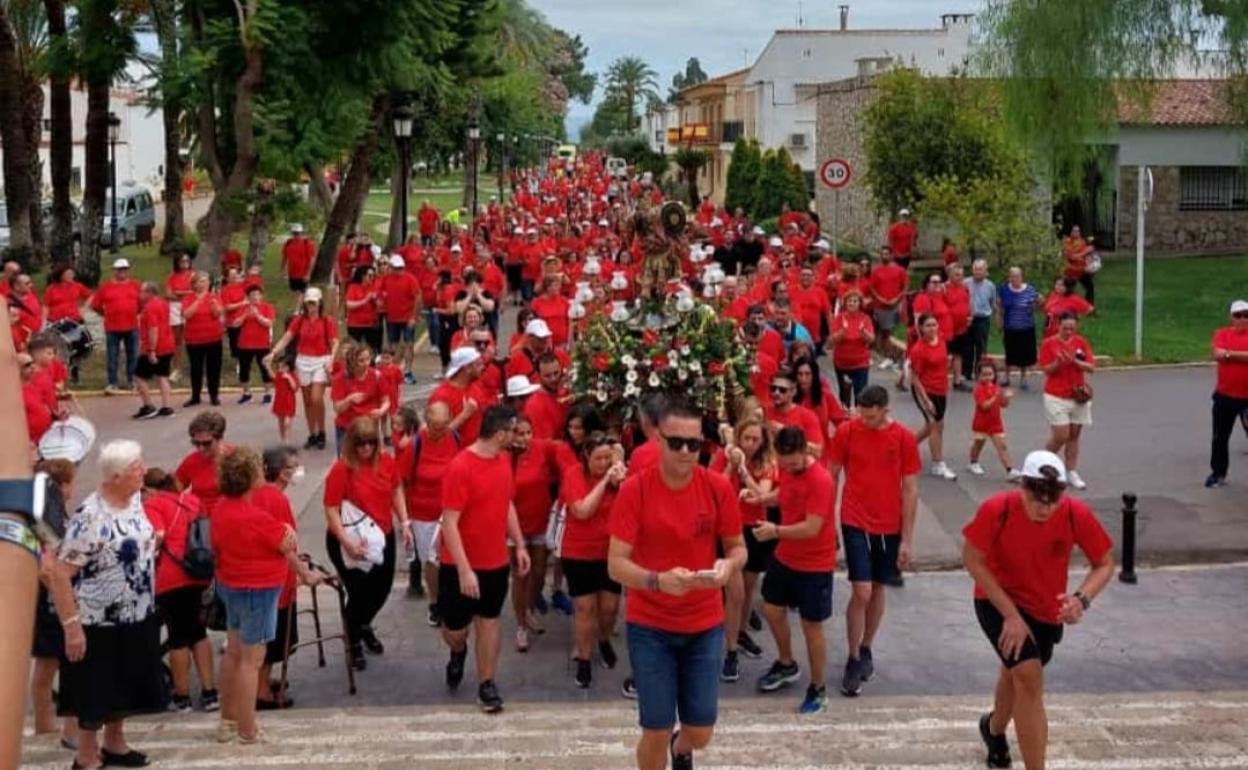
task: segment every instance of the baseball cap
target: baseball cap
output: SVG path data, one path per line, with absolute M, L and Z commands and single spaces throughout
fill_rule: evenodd
M 910 215 L 911 213 L 909 209 L 907 208 L 902 208 L 899 212 L 900 216 L 901 216 L 905 217 Z
M 825 239 L 820 239 L 814 243 L 814 247 L 819 249 L 826 250 L 830 250 L 831 244 Z
M 780 238 L 776 237 L 772 237 L 769 241 L 769 246 L 774 247 L 779 247 L 783 246 L 783 242 Z
M 293 223 L 290 227 L 290 232 L 295 234 L 304 233 L 304 226 L 299 223 Z
M 513 234 L 523 234 L 525 231 L 523 227 L 516 226 L 513 230 Z
M 112 266 L 113 269 L 129 269 L 131 265 L 127 258 L 118 258 L 113 261 Z
M 554 224 L 554 220 L 553 218 L 548 216 L 543 220 L 543 224 L 548 225 L 552 225 Z
M 517 397 L 530 395 L 540 389 L 540 386 L 530 381 L 530 379 L 524 375 L 515 375 L 508 378 L 506 385 L 506 397 Z
M 404 259 L 399 255 L 395 254 L 390 257 L 389 261 L 390 267 L 400 268 L 404 267 L 405 263 Z
M 449 378 L 454 376 L 465 367 L 477 362 L 481 357 L 480 353 L 473 347 L 460 347 L 452 351 L 449 364 L 446 373 L 446 377 Z
M 527 324 L 525 328 L 525 334 L 532 337 L 545 338 L 552 336 L 551 330 L 544 320 L 538 319 L 534 319 Z
M 323 297 L 321 290 L 317 287 L 309 287 L 304 293 L 304 302 L 321 302 Z
M 1248 312 L 1248 300 L 1238 299 L 1232 302 L 1230 310 L 1231 314 L 1243 312 Z
M 1047 479 L 1046 475 L 1042 471 L 1046 468 L 1050 468 L 1057 473 L 1056 480 L 1063 483 L 1067 481 L 1066 469 L 1063 461 L 1054 453 L 1044 450 L 1037 450 L 1029 453 L 1026 458 L 1022 468 L 1022 476 L 1026 478 L 1041 479 Z
M 752 230 L 752 234 L 759 236 L 765 235 L 765 231 L 759 226 L 755 226 Z
M 458 243 L 456 243 L 451 246 L 450 251 L 453 252 L 462 252 L 463 250 L 462 246 Z

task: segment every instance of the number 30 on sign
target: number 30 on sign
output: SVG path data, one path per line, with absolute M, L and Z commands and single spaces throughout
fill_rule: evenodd
M 819 172 L 819 178 L 824 186 L 831 189 L 840 189 L 846 187 L 852 179 L 852 168 L 845 159 L 834 158 L 824 162 L 821 166 Z

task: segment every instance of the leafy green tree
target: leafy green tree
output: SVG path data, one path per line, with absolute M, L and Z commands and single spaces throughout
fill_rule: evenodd
M 687 60 L 684 71 L 676 73 L 673 77 L 669 92 L 668 101 L 675 104 L 679 91 L 706 81 L 709 77 L 703 70 L 697 57 L 692 57 Z
M 73 148 L 72 100 L 70 86 L 74 70 L 73 52 L 68 33 L 65 0 L 44 0 L 49 42 L 46 64 L 49 92 L 49 167 L 52 197 L 51 204 L 51 225 L 49 235 L 49 253 L 53 262 L 69 263 L 73 255 L 74 210 L 70 198 L 70 188 L 72 180 Z
M 764 219 L 776 216 L 781 212 L 783 204 L 789 201 L 792 187 L 787 163 L 776 150 L 768 149 L 761 156 L 760 169 L 756 178 L 753 198 L 754 202 L 752 217 L 756 219 Z
M 688 193 L 688 201 L 691 208 L 697 208 L 701 202 L 697 184 L 698 173 L 711 161 L 711 156 L 708 151 L 687 147 L 677 149 L 673 156 L 673 160 L 682 173 L 682 177 Z
M 23 113 L 25 68 L 22 62 L 22 42 L 14 30 L 21 27 L 14 23 L 19 18 L 9 2 L 0 3 L 0 138 L 5 150 L 3 157 L 3 180 L 10 239 L 4 258 L 26 263 L 33 261 L 35 252 L 33 232 L 32 207 L 37 205 L 38 201 L 32 181 L 28 131 Z
M 788 200 L 791 210 L 799 212 L 809 212 L 811 196 L 806 179 L 806 175 L 799 163 L 793 161 L 785 149 L 781 148 L 778 153 L 782 162 L 787 162 Z
M 638 56 L 625 56 L 617 59 L 610 64 L 605 76 L 607 100 L 616 102 L 624 114 L 624 131 L 629 134 L 640 127 L 640 117 L 638 113 L 638 105 L 647 103 L 650 98 L 657 97 L 657 73 Z
M 755 189 L 761 163 L 761 152 L 756 139 L 741 137 L 734 144 L 727 173 L 725 199 L 725 207 L 730 213 L 739 207 L 748 213 L 753 210 Z

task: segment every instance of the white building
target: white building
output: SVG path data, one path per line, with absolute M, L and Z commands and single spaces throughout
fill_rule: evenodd
M 664 153 L 668 152 L 667 130 L 680 127 L 680 109 L 675 105 L 664 103 L 661 109 L 652 111 L 648 110 L 642 115 L 642 130 L 646 138 L 650 150 L 659 153 Z

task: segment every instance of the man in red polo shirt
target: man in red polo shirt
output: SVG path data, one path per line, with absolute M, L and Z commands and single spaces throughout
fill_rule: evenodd
M 484 412 L 479 438 L 453 459 L 445 472 L 442 488 L 442 522 L 437 602 L 443 625 L 443 637 L 451 651 L 446 670 L 446 684 L 454 690 L 462 681 L 467 653 L 468 625 L 472 624 L 475 638 L 479 704 L 486 713 L 498 713 L 504 705 L 494 680 L 501 646 L 500 614 L 509 586 L 508 541 L 514 543 L 517 571 L 520 576 L 528 574 L 530 560 L 512 499 L 514 488 L 510 447 L 517 414 L 508 406 L 492 406 Z
M 160 296 L 160 287 L 153 282 L 145 282 L 141 288 L 142 310 L 139 317 L 140 359 L 136 366 L 135 374 L 141 407 L 133 417 L 138 420 L 174 415 L 174 410 L 170 407 L 171 391 L 169 378 L 175 346 L 174 336 L 170 322 L 169 303 Z M 158 384 L 161 406 L 158 410 L 152 403 L 150 392 L 153 378 Z
M 841 504 L 842 541 L 852 594 L 847 609 L 848 658 L 842 683 L 842 694 L 852 698 L 860 693 L 863 682 L 869 680 L 874 672 L 871 647 L 885 612 L 885 587 L 909 564 L 914 523 L 918 501 L 918 475 L 922 467 L 915 436 L 909 429 L 889 417 L 888 391 L 878 384 L 865 387 L 858 402 L 859 416 L 840 427 L 833 438 L 827 464 L 833 478 L 845 471 Z
M 1229 467 L 1229 442 L 1237 419 L 1241 420 L 1248 431 L 1248 300 L 1239 299 L 1232 302 L 1230 310 L 1230 325 L 1217 330 L 1212 337 L 1212 356 L 1217 366 L 1215 390 L 1213 396 L 1213 436 L 1211 458 L 1211 473 L 1204 482 L 1207 488 L 1224 485 Z
M 781 475 L 777 488 L 763 497 L 747 493 L 747 502 L 779 506 L 781 522 L 761 521 L 753 530 L 757 542 L 779 541 L 763 582 L 764 614 L 777 645 L 778 657 L 769 670 L 759 681 L 759 690 L 770 693 L 797 681 L 801 674 L 793 656 L 787 609 L 798 609 L 811 669 L 811 683 L 799 710 L 802 715 L 826 711 L 827 699 L 825 681 L 827 647 L 822 624 L 832 615 L 832 589 L 837 547 L 835 520 L 836 482 L 808 449 L 806 437 L 798 427 L 787 426 L 777 434 L 775 444 Z
M 414 384 L 415 378 L 412 369 L 413 362 L 416 318 L 421 306 L 421 286 L 419 280 L 407 270 L 404 258 L 393 254 L 388 261 L 392 269 L 380 278 L 387 340 L 390 346 L 397 346 L 396 361 L 404 372 L 404 379 L 409 384 Z
M 524 413 L 530 420 L 535 438 L 546 440 L 560 439 L 569 406 L 562 401 L 564 381 L 564 368 L 554 353 L 547 351 L 538 360 L 539 382 L 540 388 L 529 397 L 524 406 Z
M 903 268 L 908 269 L 917 245 L 918 234 L 916 225 L 911 219 L 911 212 L 906 208 L 902 208 L 899 212 L 900 219 L 889 227 L 887 233 L 887 241 L 898 264 Z
M 445 378 L 430 395 L 428 403 L 446 403 L 452 414 L 452 419 L 449 430 L 459 433 L 463 444 L 472 443 L 477 437 L 482 417 L 481 404 L 475 396 L 474 383 L 482 376 L 484 365 L 480 352 L 472 347 L 463 347 L 453 350 Z
M 621 487 L 613 509 L 608 567 L 611 578 L 627 588 L 627 635 L 630 661 L 633 667 L 642 734 L 637 751 L 638 770 L 663 770 L 671 759 L 673 768 L 693 768 L 692 752 L 709 745 L 717 716 L 720 663 L 724 644 L 722 591 L 733 574 L 741 570 L 747 558 L 737 498 L 726 478 L 697 465 L 704 438 L 701 413 L 687 405 L 669 401 L 659 422 L 661 457 L 657 467 L 628 479 Z M 717 548 L 722 548 L 725 557 L 717 558 Z
M 525 376 L 535 383 L 540 383 L 540 376 L 538 368 L 538 361 L 545 352 L 553 352 L 559 362 L 565 371 L 571 366 L 571 360 L 566 351 L 552 347 L 553 334 L 546 322 L 540 319 L 533 319 L 525 326 L 522 343 L 510 351 L 506 371 L 508 377 L 519 375 Z
M 833 323 L 832 305 L 826 291 L 815 283 L 815 266 L 807 264 L 800 268 L 798 285 L 790 288 L 790 299 L 796 320 L 805 328 L 817 343 L 818 349 L 822 350 Z
M 103 316 L 106 339 L 107 379 L 106 394 L 118 393 L 118 361 L 120 349 L 124 344 L 126 359 L 126 388 L 131 388 L 138 355 L 138 320 L 140 304 L 140 283 L 130 277 L 130 262 L 124 258 L 116 258 L 113 263 L 113 278 L 100 284 L 91 301 L 91 308 Z
M 422 203 L 421 207 L 417 215 L 419 231 L 422 245 L 429 246 L 433 244 L 438 224 L 440 220 L 440 213 L 427 198 Z
M 287 277 L 289 289 L 301 298 L 309 283 L 316 255 L 316 244 L 304 234 L 303 224 L 296 223 L 291 225 L 289 238 L 282 247 L 281 267 Z

